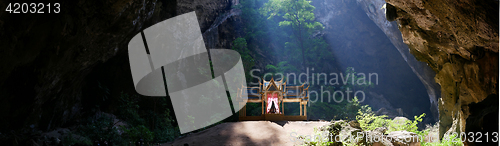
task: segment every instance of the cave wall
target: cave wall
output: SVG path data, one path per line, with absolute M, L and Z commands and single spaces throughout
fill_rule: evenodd
M 468 118 L 482 119 L 483 112 L 475 107 L 474 113 L 470 111 L 470 105 L 481 102 L 489 96 L 493 98 L 498 98 L 498 61 L 499 39 L 498 35 L 499 21 L 499 6 L 498 1 L 490 0 L 463 0 L 459 1 L 443 0 L 423 1 L 425 0 L 386 0 L 387 3 L 396 7 L 396 19 L 404 41 L 409 47 L 411 52 L 419 61 L 426 62 L 436 73 L 435 81 L 441 86 L 441 97 L 438 102 L 439 106 L 440 128 L 440 138 L 447 132 L 466 132 L 466 127 L 473 126 L 473 122 L 466 122 L 474 119 Z M 494 110 L 498 113 L 498 108 L 489 109 Z
M 438 102 L 437 102 L 440 97 L 441 92 L 440 87 L 435 81 L 434 78 L 436 74 L 425 62 L 418 61 L 410 52 L 409 47 L 403 41 L 402 35 L 398 28 L 398 24 L 395 22 L 389 22 L 386 17 L 385 9 L 382 8 L 385 3 L 385 0 L 356 0 L 358 6 L 362 8 L 370 19 L 382 30 L 399 52 L 409 66 L 425 87 L 427 92 L 430 104 L 430 110 L 435 122 L 439 120 Z
M 158 22 L 187 12 L 196 11 L 202 32 L 207 30 L 218 16 L 229 9 L 233 1 L 227 0 L 152 0 L 144 1 L 130 0 L 92 1 L 79 0 L 75 1 L 45 1 L 45 3 L 61 3 L 61 14 L 10 14 L 5 11 L 0 11 L 0 62 L 0 112 L 0 131 L 4 131 L 16 129 L 32 129 L 49 130 L 80 118 L 82 113 L 83 87 L 87 85 L 87 75 L 91 74 L 96 66 L 100 66 L 123 50 L 127 50 L 128 41 L 142 30 Z M 4 8 L 16 1 L 9 0 L 0 2 L 0 6 Z M 121 64 L 128 64 L 127 60 L 121 60 Z M 132 86 L 132 79 L 123 79 L 125 83 L 129 80 Z
M 428 75 L 418 74 L 419 64 L 415 65 L 408 61 L 412 59 L 416 61 L 413 56 L 407 56 L 399 51 L 401 49 L 393 42 L 398 42 L 397 37 L 389 34 L 400 34 L 399 30 L 395 26 L 394 30 L 381 29 L 378 22 L 366 14 L 364 7 L 360 6 L 357 1 L 341 1 L 319 0 L 313 0 L 311 4 L 316 7 L 315 12 L 315 19 L 324 25 L 324 38 L 331 48 L 334 55 L 335 63 L 324 63 L 334 66 L 342 71 L 349 67 L 354 67 L 355 71 L 359 73 L 377 73 L 379 77 L 379 84 L 374 86 L 372 89 L 368 88 L 366 95 L 366 100 L 362 104 L 369 104 L 375 111 L 384 108 L 397 114 L 396 109 L 401 108 L 407 117 L 412 117 L 426 112 L 425 123 L 431 123 L 438 120 L 437 104 L 434 94 L 435 88 L 427 86 L 428 82 L 436 84 L 433 79 L 433 74 Z M 399 35 L 400 44 L 407 46 L 402 41 L 401 35 Z M 381 23 L 387 22 L 383 16 Z M 422 79 L 427 77 L 429 80 Z

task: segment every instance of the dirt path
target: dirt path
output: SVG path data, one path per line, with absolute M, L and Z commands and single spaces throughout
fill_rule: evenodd
M 327 124 L 330 122 L 310 121 L 297 121 L 281 122 L 257 121 L 247 121 L 243 122 L 224 123 L 205 130 L 200 132 L 194 133 L 178 139 L 170 143 L 163 144 L 166 146 L 174 145 L 174 146 L 186 144 L 190 146 L 200 145 L 207 146 L 216 146 L 225 145 L 229 146 L 252 145 L 275 145 L 279 146 L 286 145 L 298 145 L 302 144 L 294 138 L 300 135 L 312 135 L 314 130 L 313 129 Z

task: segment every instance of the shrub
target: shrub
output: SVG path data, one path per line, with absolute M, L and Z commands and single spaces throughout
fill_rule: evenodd
M 114 126 L 113 119 L 109 117 L 105 116 L 100 117 L 96 119 L 92 118 L 87 119 L 86 123 L 81 125 L 77 128 L 78 134 L 87 138 L 91 140 L 92 141 L 100 140 L 105 141 L 107 141 L 114 144 L 119 144 L 123 142 L 124 141 L 121 137 L 118 131 L 118 127 L 112 127 Z
M 155 105 L 153 109 L 146 108 L 144 109 L 140 109 L 138 96 L 132 96 L 122 92 L 118 105 L 119 109 L 116 113 L 118 118 L 126 121 L 127 125 L 119 127 L 115 126 L 114 119 L 109 116 L 102 116 L 96 119 L 96 118 L 91 117 L 82 122 L 80 126 L 77 129 L 78 133 L 81 137 L 68 136 L 63 139 L 64 144 L 69 145 L 79 144 L 80 145 L 89 145 L 88 142 L 102 141 L 106 141 L 115 145 L 123 145 L 132 142 L 136 142 L 140 141 L 148 143 L 164 143 L 173 140 L 180 135 L 178 127 L 172 125 L 173 121 L 171 116 L 169 115 L 170 111 L 168 108 L 168 103 L 166 98 L 160 98 L 154 99 Z
M 383 115 L 377 116 L 368 105 L 364 105 L 358 110 L 358 114 L 356 117 L 357 121 L 360 123 L 360 127 L 365 130 L 374 130 L 375 128 L 382 127 L 386 127 L 393 121 L 389 119 L 385 119 L 388 117 L 385 115 Z
M 85 137 L 80 136 L 76 135 L 74 135 L 74 134 L 70 132 L 68 135 L 63 137 L 61 143 L 62 141 L 62 144 L 66 146 L 75 145 L 92 145 L 92 141 Z
M 383 115 L 377 116 L 368 105 L 367 105 L 360 107 L 362 108 L 358 111 L 358 115 L 356 118 L 360 124 L 361 127 L 365 130 L 373 130 L 378 127 L 386 127 L 389 129 L 385 132 L 400 131 L 406 131 L 413 132 L 419 134 L 419 133 L 424 134 L 420 131 L 418 131 L 418 123 L 422 122 L 423 118 L 427 114 L 423 113 L 418 116 L 414 116 L 414 120 L 413 121 L 409 120 L 406 120 L 406 121 L 402 123 L 393 121 L 394 120 L 389 119 L 388 120 L 386 115 Z
M 445 138 L 440 142 L 426 143 L 428 142 L 421 142 L 421 146 L 461 146 L 463 145 L 462 142 L 461 138 L 456 136 L 457 135 L 450 135 L 449 138 Z
M 123 119 L 121 120 L 127 121 L 128 124 L 133 125 L 141 125 L 145 123 L 145 122 L 140 116 L 138 110 L 139 112 L 139 108 L 138 101 L 139 97 L 137 96 L 132 96 L 122 92 L 120 98 L 119 105 L 119 109 L 117 113 L 118 118 Z
M 154 134 L 148 128 L 143 125 L 141 125 L 134 127 L 130 126 L 129 128 L 123 127 L 121 128 L 124 130 L 124 134 L 122 136 L 131 141 L 139 141 L 148 142 L 152 142 L 154 138 Z
M 423 118 L 427 114 L 423 113 L 419 116 L 414 116 L 414 121 L 408 120 L 403 123 L 398 123 L 391 120 L 389 123 L 389 127 L 388 132 L 397 131 L 401 131 L 403 130 L 416 133 L 419 133 L 418 128 L 418 126 L 417 126 L 419 122 L 422 122 Z

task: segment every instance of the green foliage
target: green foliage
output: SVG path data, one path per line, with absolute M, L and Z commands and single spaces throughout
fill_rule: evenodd
M 359 108 L 356 118 L 359 123 L 361 128 L 365 131 L 371 131 L 379 127 L 389 127 L 385 134 L 394 131 L 406 131 L 413 132 L 417 134 L 421 137 L 425 137 L 429 135 L 430 129 L 419 131 L 417 125 L 422 121 L 426 114 L 424 113 L 418 116 L 414 116 L 414 120 L 407 120 L 404 122 L 396 122 L 391 119 L 387 119 L 386 115 L 377 116 L 368 105 L 364 105 Z M 364 140 L 356 141 L 360 139 L 354 139 L 355 141 L 334 142 L 335 140 L 317 138 L 313 139 L 304 137 L 304 145 L 312 145 L 316 146 L 331 145 L 339 146 L 344 145 L 365 145 L 365 143 L 359 143 Z M 339 135 L 342 137 L 342 132 L 343 128 L 349 125 L 346 121 L 341 120 L 339 121 L 335 121 L 330 125 L 325 128 L 322 128 L 322 131 L 315 131 L 314 135 L 318 136 L 322 134 L 325 135 L 325 133 L 320 132 L 328 132 L 328 135 Z M 424 141 L 420 141 L 422 146 L 442 146 L 449 145 L 458 146 L 462 145 L 460 139 L 455 136 L 451 136 L 447 139 L 443 139 L 442 142 L 428 143 Z M 358 103 L 351 106 L 359 106 L 359 101 L 353 99 L 353 103 Z M 358 136 L 354 133 L 360 131 L 352 131 L 350 136 Z
M 393 131 L 407 131 L 415 133 L 421 138 L 429 137 L 430 130 L 428 129 L 423 130 L 419 131 L 417 127 L 418 123 L 422 122 L 426 114 L 424 113 L 418 116 L 414 116 L 414 121 L 408 120 L 401 123 L 401 121 L 394 121 L 390 119 L 385 119 L 388 117 L 384 115 L 378 116 L 375 115 L 369 106 L 365 105 L 360 109 L 358 113 L 357 120 L 360 124 L 361 128 L 364 130 L 373 130 L 378 127 L 387 127 L 388 129 L 385 133 L 389 133 Z M 441 142 L 435 142 L 429 143 L 424 141 L 420 141 L 422 146 L 447 146 L 451 145 L 456 146 L 460 146 L 462 145 L 461 141 L 459 137 L 457 138 L 454 134 L 448 138 L 443 139 Z
M 302 31 L 305 27 L 309 31 L 316 29 L 321 29 L 324 27 L 318 22 L 314 21 L 315 17 L 313 12 L 315 7 L 310 4 L 311 1 L 303 0 L 269 0 L 269 2 L 265 4 L 261 11 L 262 14 L 268 16 L 268 20 L 275 16 L 282 16 L 284 20 L 278 23 L 281 26 L 291 26 L 298 31 Z
M 330 106 L 324 102 L 315 103 L 316 105 L 311 107 L 311 109 L 320 110 L 327 112 L 332 109 L 337 110 L 347 110 L 351 107 L 358 108 L 356 119 L 359 123 L 361 128 L 365 131 L 370 131 L 375 129 L 379 127 L 386 127 L 388 128 L 385 134 L 395 131 L 404 131 L 413 132 L 417 134 L 420 138 L 424 137 L 429 137 L 430 133 L 430 129 L 418 130 L 418 124 L 423 121 L 426 114 L 424 113 L 418 116 L 414 116 L 414 120 L 397 121 L 391 120 L 393 119 L 388 119 L 386 115 L 381 115 L 377 116 L 368 105 L 360 106 L 356 97 L 350 104 L 341 106 L 338 105 L 334 106 Z M 440 142 L 429 142 L 421 141 L 421 146 L 449 146 L 447 145 L 459 146 L 463 145 L 460 138 L 455 135 L 451 135 Z M 320 139 L 308 139 L 304 137 L 304 145 L 316 145 L 320 146 L 327 145 L 358 145 L 358 143 L 349 142 L 339 143 L 334 143 L 330 140 Z M 339 135 L 341 130 L 342 130 L 342 126 L 346 126 L 347 123 L 341 120 L 342 121 L 338 121 L 326 128 L 326 130 L 333 135 Z M 320 131 L 315 131 L 315 135 L 319 135 Z M 345 117 L 344 119 L 349 119 L 349 117 Z M 311 115 L 315 115 L 312 112 Z
M 239 5 L 235 6 L 241 9 L 242 13 L 241 14 L 245 25 L 242 29 L 244 31 L 248 49 L 253 52 L 254 56 L 252 57 L 256 60 L 263 60 L 267 59 L 267 55 L 274 56 L 274 52 L 269 44 L 275 44 L 280 45 L 285 43 L 285 40 L 289 35 L 284 32 L 273 20 L 268 20 L 264 16 L 260 14 L 259 9 L 268 0 L 241 0 Z M 261 52 L 257 53 L 255 52 L 258 48 Z M 248 60 L 243 60 L 244 62 Z M 264 53 L 266 56 L 263 56 Z
M 314 37 L 314 34 L 310 34 L 304 43 L 304 45 L 307 49 L 305 52 L 305 57 L 307 58 L 308 64 L 309 66 L 314 67 L 319 70 L 323 68 L 320 68 L 326 63 L 333 62 L 335 58 L 331 57 L 334 56 L 333 52 L 331 52 L 331 51 L 323 37 L 319 36 Z
M 347 80 L 347 84 L 343 85 L 343 88 L 349 88 L 353 91 L 356 91 L 360 89 L 365 92 L 367 88 L 373 88 L 374 86 L 374 84 L 368 81 L 369 82 L 364 82 L 367 81 L 367 80 L 365 76 L 361 76 L 361 77 L 357 75 L 353 67 L 348 67 L 345 72 L 345 77 Z
M 318 97 L 314 97 L 314 94 L 311 95 L 310 99 L 318 98 L 318 102 L 311 103 L 311 106 L 307 109 L 311 112 L 307 112 L 309 117 L 322 119 L 329 120 L 335 119 L 336 120 L 344 119 L 345 120 L 355 120 L 358 113 L 358 110 L 362 107 L 357 97 L 353 97 L 352 99 L 347 99 L 339 94 L 335 94 L 336 97 L 331 97 L 335 91 L 333 86 L 327 86 L 322 89 L 330 92 L 329 96 L 327 92 L 322 95 L 318 95 Z M 317 91 L 321 91 L 316 89 L 315 89 Z M 321 92 L 317 93 L 321 94 Z
M 374 130 L 375 128 L 382 127 L 386 127 L 393 121 L 389 119 L 384 119 L 388 117 L 385 115 L 383 115 L 377 116 L 368 105 L 364 105 L 359 109 L 358 114 L 356 117 L 357 121 L 360 123 L 360 127 L 364 130 Z
M 117 115 L 119 118 L 124 120 L 128 123 L 132 125 L 139 125 L 144 123 L 144 121 L 139 115 L 138 111 L 140 107 L 138 104 L 139 97 L 135 95 L 136 96 L 131 96 L 127 94 L 122 92 L 120 97 L 119 104 L 119 109 Z
M 130 142 L 135 142 L 140 141 L 152 143 L 164 143 L 174 139 L 180 135 L 178 128 L 172 125 L 173 120 L 169 114 L 168 103 L 166 98 L 160 98 L 160 97 L 153 99 L 153 109 L 140 109 L 138 96 L 131 96 L 122 92 L 118 106 L 119 108 L 116 114 L 119 119 L 124 120 L 125 121 L 120 121 L 127 124 L 126 126 L 116 126 L 115 119 L 114 119 L 107 115 L 103 115 L 96 119 L 96 118 L 91 117 L 87 119 L 77 128 L 77 133 L 80 136 L 73 136 L 71 135 L 63 138 L 63 143 L 68 145 L 81 144 L 86 145 L 90 142 L 98 140 L 98 141 L 103 140 L 113 143 L 115 145 L 124 145 Z
M 286 0 L 282 2 L 278 0 L 241 0 L 239 5 L 233 7 L 241 10 L 244 23 L 245 41 L 249 52 L 254 60 L 247 59 L 243 59 L 243 64 L 251 64 L 258 60 L 262 62 L 273 61 L 281 62 L 285 61 L 292 66 L 296 64 L 301 64 L 306 65 L 302 60 L 307 60 L 307 65 L 313 66 L 323 66 L 324 62 L 329 62 L 333 61 L 332 54 L 322 36 L 318 35 L 323 28 L 320 23 L 314 21 L 313 6 L 309 4 L 311 2 L 303 0 L 297 1 Z M 277 5 L 286 5 L 297 9 L 297 11 L 285 11 L 285 9 L 274 7 Z M 288 18 L 294 15 L 300 18 L 299 23 L 291 22 L 294 20 L 284 19 L 284 17 Z M 242 39 L 236 39 L 233 46 L 240 46 L 238 44 L 244 44 Z M 242 56 L 248 53 L 243 53 L 239 51 Z M 277 63 L 272 65 L 279 68 Z M 279 16 L 281 17 L 272 17 L 269 15 Z M 268 56 L 273 56 L 273 60 Z M 277 73 L 282 71 L 275 70 Z M 289 4 L 294 4 L 293 6 Z M 296 71 L 296 69 L 291 70 Z
M 239 51 L 241 53 L 249 54 L 248 53 L 247 43 L 245 39 L 246 38 L 242 38 L 240 37 L 238 38 L 233 41 L 233 45 L 232 49 L 235 50 Z
M 80 125 L 77 129 L 78 134 L 79 134 L 91 140 L 104 140 L 112 143 L 117 144 L 124 142 L 124 141 L 120 135 L 117 127 L 114 126 L 114 120 L 111 118 L 107 116 L 102 116 L 96 119 L 92 118 L 87 119 L 87 120 L 84 124 Z
M 70 132 L 68 135 L 63 137 L 61 141 L 62 144 L 66 146 L 75 145 L 77 144 L 82 145 L 92 145 L 92 143 L 88 138 L 75 135 L 74 134 Z
M 357 121 L 359 122 L 362 129 L 365 130 L 373 130 L 378 127 L 386 127 L 389 129 L 385 132 L 399 131 L 403 131 L 403 130 L 416 133 L 419 134 L 425 134 L 425 132 L 418 131 L 418 127 L 417 126 L 419 122 L 422 122 L 423 118 L 424 116 L 425 118 L 425 113 L 424 113 L 419 116 L 415 116 L 413 121 L 409 120 L 403 121 L 394 121 L 390 119 L 386 119 L 387 117 L 386 115 L 382 115 L 378 116 L 374 113 L 368 105 L 364 105 L 366 106 L 362 106 L 358 113 L 358 116 L 356 116 Z
M 261 110 L 262 104 L 260 103 L 248 103 L 246 104 L 247 116 L 260 116 L 262 113 L 262 108 Z M 286 105 L 285 108 L 287 107 Z
M 233 41 L 233 45 L 232 49 L 238 52 L 240 55 L 243 63 L 244 69 L 248 71 L 248 70 L 252 69 L 253 66 L 255 66 L 255 61 L 251 55 L 250 56 L 250 51 L 248 48 L 247 43 L 245 38 L 240 38 L 242 37 L 238 38 Z M 250 74 L 246 74 L 247 81 L 248 80 L 252 79 L 251 78 Z
M 126 121 L 128 125 L 126 127 L 122 127 L 124 131 L 124 134 L 121 134 L 129 141 L 136 141 L 139 139 L 143 139 L 144 142 L 162 143 L 170 141 L 174 139 L 180 135 L 178 127 L 172 125 L 173 122 L 172 117 L 170 114 L 168 99 L 167 98 L 157 97 L 152 99 L 153 104 L 151 109 L 140 109 L 139 102 L 139 98 L 136 96 L 131 96 L 127 94 L 123 93 L 121 94 L 119 107 L 120 109 L 117 114 L 118 118 L 122 119 Z
M 417 124 L 423 120 L 423 117 L 425 117 L 425 113 L 423 113 L 419 116 L 414 116 L 414 121 L 408 120 L 403 123 L 397 123 L 393 121 L 391 122 L 389 122 L 389 127 L 388 132 L 395 131 L 400 131 L 405 130 L 411 132 L 417 133 L 419 132 L 418 129 Z
M 461 138 L 455 135 L 451 135 L 447 138 L 442 138 L 444 139 L 440 142 L 433 142 L 429 143 L 425 142 L 421 142 L 421 146 L 463 146 Z
M 282 61 L 280 62 L 276 65 L 277 66 L 270 64 L 266 65 L 265 69 L 269 71 L 268 72 L 276 74 L 277 73 L 281 73 L 283 74 L 289 72 L 294 72 L 299 70 L 294 66 L 290 65 L 289 65 L 287 61 Z
M 310 112 L 309 116 L 316 118 L 326 119 L 328 120 L 333 119 L 337 119 L 355 120 L 358 114 L 358 110 L 362 108 L 359 101 L 357 97 L 353 97 L 354 91 L 360 90 L 364 91 L 368 88 L 373 88 L 373 84 L 369 82 L 365 84 L 357 84 L 364 81 L 364 77 L 356 75 L 356 73 L 352 67 L 348 67 L 345 73 L 345 77 L 343 77 L 347 79 L 347 84 L 342 86 L 339 88 L 335 88 L 335 86 L 322 86 L 318 87 L 313 84 L 310 88 L 310 90 L 319 91 L 317 96 L 317 98 L 315 94 L 311 94 L 310 100 L 317 99 L 320 101 L 315 103 L 311 103 Z M 338 90 L 344 91 L 343 94 L 335 94 L 335 97 L 329 97 L 334 95 L 333 93 Z M 319 83 L 323 83 L 325 81 L 321 77 Z M 350 93 L 348 96 L 346 92 L 349 87 Z M 325 92 L 328 91 L 329 93 Z
M 153 138 L 153 142 L 158 143 L 162 143 L 170 141 L 175 139 L 180 134 L 176 132 L 180 130 L 176 127 L 171 124 L 173 121 L 170 116 L 169 113 L 169 109 L 163 109 L 164 112 L 160 114 L 156 113 L 152 111 L 148 111 L 149 115 L 151 115 L 145 118 L 146 121 L 150 121 L 147 123 L 151 123 L 151 127 L 155 128 L 153 129 L 152 129 L 154 140 Z M 159 103 L 163 104 L 167 103 L 164 101 Z M 165 100 L 167 100 L 164 98 L 160 98 L 160 100 Z M 166 105 L 161 106 L 166 108 Z
M 132 127 L 127 128 L 123 126 L 122 128 L 124 132 L 123 136 L 127 138 L 126 139 L 133 141 L 140 141 L 141 139 L 145 142 L 152 142 L 154 137 L 154 134 L 148 128 L 143 125 L 138 125 L 140 126 Z
M 307 65 L 307 60 L 305 56 L 307 52 L 306 53 L 306 48 L 309 48 L 313 45 L 308 45 L 309 38 L 307 39 L 313 32 L 322 30 L 323 26 L 321 23 L 314 21 L 315 17 L 313 12 L 315 7 L 310 4 L 311 1 L 303 0 L 269 0 L 260 10 L 261 14 L 268 17 L 267 19 L 271 19 L 276 16 L 281 16 L 282 18 L 279 23 L 279 26 L 284 27 L 291 27 L 293 33 L 289 36 L 294 40 L 297 40 L 297 42 L 293 41 L 289 41 L 284 44 L 290 48 L 300 48 L 302 56 L 302 61 L 303 65 Z

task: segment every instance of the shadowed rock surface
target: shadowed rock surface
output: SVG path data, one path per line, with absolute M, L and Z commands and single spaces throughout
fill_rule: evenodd
M 207 30 L 218 15 L 222 14 L 230 8 L 232 1 L 224 0 L 192 0 L 136 1 L 132 0 L 122 1 L 82 1 L 46 1 L 45 3 L 54 3 L 58 2 L 62 5 L 60 14 L 10 14 L 4 10 L 0 12 L 0 58 L 0 98 L 0 117 L 1 130 L 28 128 L 32 124 L 36 129 L 47 130 L 66 124 L 79 118 L 86 106 L 93 107 L 96 101 L 102 101 L 101 97 L 93 97 L 94 93 L 86 93 L 84 89 L 88 83 L 95 87 L 94 79 L 85 78 L 90 74 L 113 83 L 123 83 L 119 86 L 109 90 L 115 95 L 126 89 L 133 92 L 132 80 L 126 58 L 128 41 L 142 30 L 160 21 L 185 13 L 196 11 L 202 32 Z M 122 60 L 104 65 L 108 60 L 115 56 Z M 4 7 L 15 1 L 2 1 L 0 6 Z M 124 78 L 118 78 L 111 73 L 116 72 L 124 71 L 116 75 Z M 118 70 L 108 70 L 107 67 L 114 68 Z M 89 100 L 88 105 L 81 104 Z
M 385 2 L 381 1 L 347 1 L 313 0 L 312 4 L 316 7 L 315 12 L 316 20 L 320 22 L 324 25 L 324 37 L 331 47 L 335 61 L 335 66 L 339 70 L 343 70 L 348 67 L 354 67 L 355 71 L 359 73 L 377 73 L 379 81 L 375 88 L 369 90 L 366 94 L 366 100 L 361 103 L 370 105 L 375 111 L 383 107 L 384 108 L 392 111 L 401 107 L 408 116 L 419 115 L 422 113 L 428 113 L 426 124 L 438 120 L 437 102 L 439 87 L 434 80 L 434 72 L 424 63 L 418 61 L 409 53 L 407 45 L 403 43 L 401 33 L 397 28 L 395 22 L 391 23 L 386 20 L 384 12 L 380 9 Z
M 441 95 L 440 87 L 434 79 L 436 73 L 424 62 L 419 61 L 411 54 L 408 46 L 404 42 L 400 31 L 398 28 L 397 22 L 390 22 L 386 19 L 387 13 L 386 14 L 387 5 L 384 10 L 383 6 L 386 2 L 383 0 L 357 0 L 358 5 L 365 11 L 367 16 L 381 29 L 390 40 L 404 59 L 411 69 L 419 79 L 425 87 L 429 98 L 431 115 L 434 117 L 434 121 L 438 121 L 439 114 L 438 109 L 438 104 L 437 102 Z

